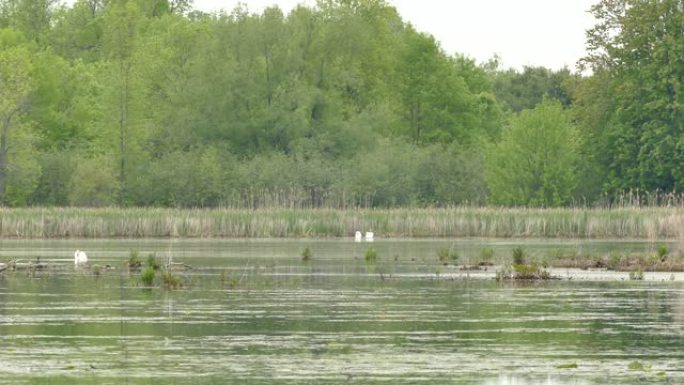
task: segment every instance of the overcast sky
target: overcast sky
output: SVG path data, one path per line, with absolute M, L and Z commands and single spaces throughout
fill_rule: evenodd
M 585 31 L 593 25 L 593 18 L 586 11 L 599 0 L 389 0 L 399 11 L 403 18 L 421 31 L 430 33 L 440 41 L 443 49 L 450 54 L 463 53 L 480 61 L 485 61 L 497 53 L 501 56 L 504 66 L 520 68 L 524 65 L 540 65 L 556 69 L 566 66 L 573 70 L 577 60 L 584 55 Z M 259 12 L 266 6 L 276 4 L 288 13 L 296 4 L 314 5 L 315 0 L 194 0 L 194 8 L 207 11 L 224 9 L 231 10 L 240 2 L 247 4 L 250 11 Z

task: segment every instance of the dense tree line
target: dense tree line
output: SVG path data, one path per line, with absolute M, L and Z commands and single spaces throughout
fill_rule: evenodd
M 0 0 L 0 203 L 10 206 L 37 205 L 254 206 L 329 207 L 482 204 L 553 206 L 595 201 L 626 190 L 665 191 L 680 190 L 684 181 L 684 146 L 681 93 L 684 11 L 680 0 L 603 0 L 592 9 L 600 22 L 587 34 L 591 53 L 582 63 L 592 70 L 590 76 L 532 66 L 519 71 L 502 69 L 496 59 L 480 64 L 462 55 L 447 55 L 433 37 L 418 31 L 401 19 L 396 10 L 383 0 L 319 0 L 315 7 L 299 6 L 286 15 L 275 6 L 255 14 L 240 6 L 229 13 L 208 14 L 193 10 L 189 0 L 79 0 L 67 7 L 55 0 Z

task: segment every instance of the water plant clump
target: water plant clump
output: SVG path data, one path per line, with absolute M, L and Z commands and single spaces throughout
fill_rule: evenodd
M 141 276 L 142 277 L 140 277 L 143 284 L 143 285 L 148 286 L 148 287 L 153 285 L 155 280 L 156 272 L 154 268 L 149 266 L 142 271 Z
M 530 264 L 521 264 L 513 266 L 514 273 L 512 278 L 518 280 L 547 280 L 552 278 L 550 274 L 547 270 L 541 268 L 535 263 Z
M 376 250 L 372 247 L 366 250 L 365 257 L 366 262 L 371 263 L 375 263 L 378 255 Z
M 524 251 L 521 247 L 517 247 L 515 248 L 514 248 L 512 253 L 513 259 L 513 264 L 516 265 L 524 265 L 525 263 L 525 255 Z
M 139 257 L 139 254 L 137 250 L 130 250 L 128 259 L 126 262 L 127 267 L 131 271 L 137 271 L 141 269 L 142 267 L 142 262 Z
M 631 271 L 629 273 L 629 279 L 632 280 L 644 280 L 644 272 L 639 267 L 637 270 Z
M 437 250 L 437 255 L 439 260 L 442 264 L 446 265 L 450 262 L 455 263 L 459 260 L 459 255 L 457 251 L 452 248 L 450 248 L 442 247 Z
M 667 259 L 668 253 L 669 252 L 667 247 L 666 245 L 661 243 L 657 247 L 657 253 L 659 258 L 663 263 Z
M 153 253 L 148 255 L 147 260 L 147 267 L 157 271 L 161 269 L 161 265 L 158 260 L 155 254 Z
M 481 262 L 491 262 L 494 257 L 495 254 L 493 249 L 489 247 L 487 247 L 481 249 L 479 255 Z
M 630 370 L 641 371 L 645 371 L 650 369 L 650 365 L 648 365 L 638 361 L 633 361 L 628 364 L 628 369 Z
M 310 261 L 313 256 L 313 254 L 310 248 L 310 247 L 306 246 L 301 255 L 304 262 L 306 262 Z
M 575 362 L 571 363 L 558 365 L 555 367 L 558 369 L 576 369 L 578 368 L 578 364 Z
M 180 276 L 176 275 L 169 271 L 164 271 L 161 276 L 162 282 L 164 286 L 169 289 L 177 289 L 183 287 L 183 281 Z

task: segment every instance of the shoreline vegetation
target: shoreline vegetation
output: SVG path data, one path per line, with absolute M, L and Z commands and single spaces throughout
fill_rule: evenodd
M 572 208 L 487 208 L 465 207 L 439 208 L 357 209 L 288 209 L 284 208 L 240 209 L 102 208 L 0 208 L 0 238 L 270 238 L 329 238 L 352 237 L 356 230 L 373 231 L 381 238 L 544 238 L 677 240 L 684 238 L 684 206 L 668 207 Z

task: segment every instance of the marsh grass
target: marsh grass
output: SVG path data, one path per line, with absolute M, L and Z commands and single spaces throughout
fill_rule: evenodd
M 548 271 L 544 269 L 539 267 L 535 262 L 531 264 L 514 264 L 512 278 L 518 280 L 548 280 L 552 278 Z
M 153 286 L 156 274 L 155 268 L 147 266 L 142 272 L 140 277 L 142 282 L 144 286 L 148 287 Z
M 158 271 L 161 269 L 161 265 L 159 261 L 154 253 L 148 255 L 146 265 L 149 268 L 154 269 L 152 270 Z
M 644 280 L 644 272 L 640 268 L 636 270 L 634 270 L 629 272 L 629 279 L 632 280 Z
M 525 254 L 524 250 L 520 247 L 515 247 L 512 252 L 513 262 L 514 265 L 524 265 L 525 263 Z
M 310 248 L 310 247 L 307 246 L 302 252 L 301 257 L 302 255 L 302 261 L 305 262 L 309 262 L 313 256 L 313 254 Z
M 455 249 L 443 247 L 437 250 L 437 256 L 441 264 L 447 265 L 450 262 L 457 263 L 460 257 L 458 253 Z
M 377 261 L 377 257 L 378 255 L 376 250 L 372 247 L 371 247 L 369 248 L 368 248 L 365 254 L 365 261 L 368 263 L 373 264 Z
M 129 256 L 126 262 L 126 266 L 128 267 L 129 271 L 139 271 L 142 267 L 142 262 L 139 257 L 139 252 L 136 250 L 130 250 L 129 255 Z
M 173 237 L 196 238 L 219 237 L 234 238 L 339 237 L 351 237 L 357 228 L 371 228 L 384 238 L 399 237 L 484 237 L 507 238 L 515 237 L 558 238 L 614 238 L 675 239 L 684 238 L 684 206 L 671 207 L 631 207 L 608 209 L 574 208 L 560 209 L 454 207 L 450 208 L 356 209 L 345 210 L 329 209 L 175 209 L 147 208 L 36 208 L 0 209 L 0 238 L 112 238 Z
M 663 263 L 667 258 L 669 250 L 668 249 L 666 245 L 661 243 L 662 244 L 658 244 L 657 248 L 657 252 L 658 256 Z
M 169 289 L 176 289 L 184 287 L 183 279 L 179 276 L 169 271 L 164 271 L 161 275 L 162 282 L 165 287 Z
M 563 268 L 596 269 L 603 269 L 624 272 L 680 272 L 684 271 L 684 256 L 681 255 L 668 257 L 663 260 L 658 254 L 627 254 L 625 255 L 615 254 L 601 256 L 581 255 L 556 259 L 550 264 L 554 267 Z

